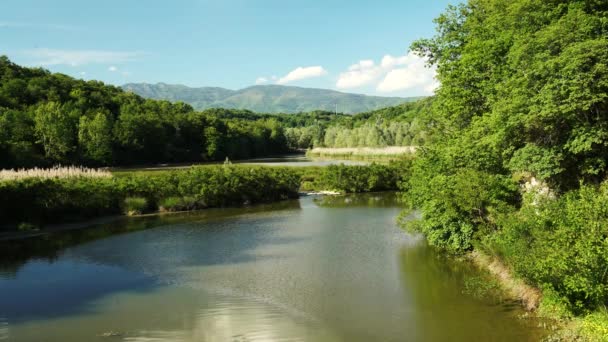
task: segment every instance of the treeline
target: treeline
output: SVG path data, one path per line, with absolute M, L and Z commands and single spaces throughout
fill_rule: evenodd
M 82 81 L 60 74 L 54 74 L 42 69 L 21 67 L 0 56 L 0 168 L 47 166 L 56 164 L 111 165 L 166 162 L 181 162 L 245 158 L 288 152 L 282 124 L 279 117 L 261 116 L 245 111 L 208 110 L 203 112 L 195 112 L 189 105 L 164 101 L 148 100 L 97 81 Z
M 606 178 L 608 167 L 608 3 L 604 1 L 560 0 L 551 1 L 517 0 L 507 2 L 499 0 L 471 0 L 464 4 L 451 7 L 436 20 L 437 36 L 414 42 L 412 49 L 430 60 L 438 69 L 438 78 L 441 83 L 431 106 L 432 115 L 427 125 L 435 141 L 424 148 L 413 163 L 409 180 L 402 185 L 411 206 L 422 208 L 423 218 L 415 227 L 426 235 L 431 244 L 456 254 L 478 249 L 500 259 L 525 281 L 543 290 L 542 312 L 552 312 L 562 317 L 593 314 L 594 320 L 586 320 L 581 334 L 592 341 L 605 336 L 608 317 L 595 318 L 608 304 L 608 213 L 606 205 Z
M 317 122 L 307 125 L 299 125 L 295 127 L 286 128 L 285 133 L 288 145 L 293 149 L 304 149 L 316 147 L 342 148 L 347 147 L 375 147 L 398 146 L 419 146 L 427 144 L 430 140 L 428 122 L 424 118 L 430 114 L 430 107 L 432 103 L 432 97 L 415 102 L 405 103 L 401 105 L 382 109 L 370 112 L 357 114 L 352 116 L 337 117 L 332 120 L 321 123 Z
M 317 147 L 373 147 L 414 144 L 421 145 L 428 140 L 426 128 L 417 117 L 427 112 L 430 101 L 425 100 L 352 116 L 322 111 L 294 114 L 259 114 L 244 110 L 209 109 L 199 113 L 187 104 L 147 99 L 100 82 L 76 80 L 65 75 L 51 73 L 43 69 L 19 67 L 3 56 L 0 60 L 0 168 L 18 168 L 64 164 L 95 166 L 180 162 L 193 162 L 249 158 Z

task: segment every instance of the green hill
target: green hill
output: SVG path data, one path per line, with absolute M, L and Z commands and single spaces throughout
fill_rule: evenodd
M 141 83 L 125 84 L 122 88 L 146 98 L 185 102 L 191 105 L 196 109 L 201 110 L 209 108 L 224 108 L 245 109 L 257 112 L 272 113 L 293 113 L 317 110 L 333 111 L 337 109 L 340 112 L 352 114 L 374 110 L 416 100 L 421 97 L 402 98 L 396 97 L 384 97 L 345 93 L 332 90 L 275 85 L 263 85 L 253 86 L 238 90 L 232 90 L 215 87 L 209 87 L 193 88 L 181 85 L 173 85 L 162 83 L 153 84 Z

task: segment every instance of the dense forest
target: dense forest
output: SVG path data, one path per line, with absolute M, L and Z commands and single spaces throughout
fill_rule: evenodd
M 420 119 L 427 117 L 433 102 L 433 98 L 426 98 L 418 101 L 349 116 L 343 115 L 321 124 L 314 121 L 295 126 L 291 125 L 285 129 L 285 133 L 289 147 L 294 148 L 328 147 L 332 148 L 353 147 L 417 146 L 424 145 L 431 141 L 429 133 L 428 121 Z
M 342 137 L 357 131 L 357 145 L 368 143 L 378 146 L 397 143 L 420 142 L 418 123 L 409 123 L 414 116 L 407 114 L 419 105 L 408 104 L 353 116 L 322 111 L 294 114 L 257 114 L 246 110 L 210 109 L 198 113 L 188 104 L 146 99 L 132 93 L 95 81 L 83 81 L 37 68 L 25 68 L 12 63 L 5 57 L 0 57 L 0 168 L 44 166 L 67 164 L 95 166 L 179 162 L 194 162 L 246 158 L 285 153 L 296 149 L 317 146 L 338 146 L 332 136 L 342 130 Z M 404 116 L 406 123 L 390 124 L 382 118 L 391 110 L 394 117 Z M 324 137 L 328 126 L 337 126 L 329 130 L 331 138 Z
M 464 4 L 451 7 L 436 20 L 437 32 L 435 37 L 414 42 L 412 49 L 438 68 L 438 78 L 441 82 L 425 125 L 437 139 L 420 151 L 410 171 L 411 175 L 403 187 L 409 205 L 422 209 L 423 219 L 413 227 L 425 234 L 432 245 L 457 254 L 476 249 L 497 257 L 528 283 L 543 290 L 542 312 L 552 311 L 562 317 L 603 312 L 608 302 L 608 210 L 606 174 L 608 166 L 608 2 L 585 0 L 471 0 Z M 608 321 L 605 316 L 586 325 L 595 338 L 606 336 Z
M 226 157 L 240 158 L 286 152 L 282 128 L 276 119 L 266 118 L 255 120 L 225 117 L 218 111 L 195 112 L 189 105 L 164 101 L 147 100 L 118 88 L 94 81 L 80 81 L 61 74 L 53 74 L 41 69 L 23 68 L 12 63 L 5 57 L 1 57 L 0 65 L 0 167 L 21 167 L 66 164 L 99 165 L 194 161 L 222 159 Z

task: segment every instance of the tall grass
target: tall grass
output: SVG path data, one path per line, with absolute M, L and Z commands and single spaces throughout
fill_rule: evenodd
M 348 158 L 365 159 L 392 159 L 402 157 L 402 156 L 414 154 L 416 151 L 416 146 L 388 146 L 379 148 L 365 147 L 341 148 L 323 148 L 315 147 L 307 152 L 307 156 L 311 157 L 330 158 L 343 158 L 350 159 Z
M 20 169 L 16 170 L 12 169 L 8 170 L 0 170 L 0 181 L 7 181 L 33 178 L 44 179 L 55 179 L 78 178 L 108 178 L 113 176 L 109 171 L 100 169 L 95 169 L 78 166 L 69 166 L 65 167 L 61 166 L 54 166 L 56 167 L 46 169 L 42 168 L 24 169 Z

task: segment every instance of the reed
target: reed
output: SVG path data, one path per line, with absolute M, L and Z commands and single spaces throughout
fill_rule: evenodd
M 367 147 L 337 148 L 321 148 L 317 147 L 312 149 L 307 152 L 307 156 L 311 157 L 330 158 L 342 158 L 373 159 L 378 159 L 397 158 L 406 155 L 411 155 L 415 153 L 417 148 L 414 146 L 388 146 L 379 148 Z
M 79 166 L 58 166 L 46 169 L 44 168 L 0 170 L 0 181 L 8 181 L 34 178 L 43 179 L 57 179 L 80 178 L 109 178 L 113 176 L 109 171 L 101 169 L 96 169 Z

